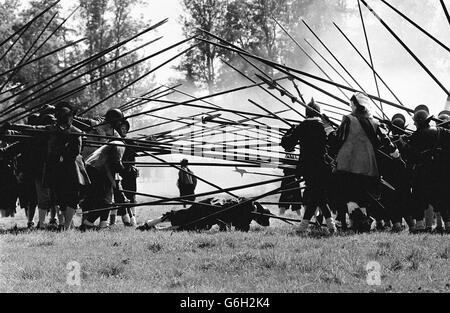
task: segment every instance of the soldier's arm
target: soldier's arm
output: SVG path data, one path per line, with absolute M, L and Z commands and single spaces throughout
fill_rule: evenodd
M 344 143 L 348 136 L 350 127 L 350 119 L 346 116 L 344 116 L 340 126 L 339 126 L 337 130 L 331 131 L 328 127 L 332 126 L 330 125 L 325 124 L 326 130 L 328 129 L 328 144 L 330 148 L 329 151 L 331 155 L 336 155 L 337 153 Z
M 109 144 L 108 149 L 112 156 L 111 163 L 113 171 L 117 173 L 122 173 L 126 169 L 125 168 L 122 162 L 123 152 L 124 154 L 125 147 L 122 146 L 118 144 L 119 145 L 110 145 Z M 111 142 L 115 144 L 118 142 Z
M 298 142 L 298 136 L 297 132 L 298 132 L 299 125 L 295 126 L 294 126 L 289 130 L 286 133 L 282 138 L 280 145 L 287 151 L 293 151 Z
M 380 142 L 382 149 L 386 151 L 389 154 L 395 154 L 396 150 L 398 152 L 396 145 L 392 143 L 392 142 L 388 136 L 382 131 L 380 127 L 377 127 L 377 136 Z

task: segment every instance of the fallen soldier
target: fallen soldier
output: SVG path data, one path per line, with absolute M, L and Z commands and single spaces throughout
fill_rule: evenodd
M 159 218 L 147 221 L 146 223 L 138 227 L 137 230 L 146 230 L 155 229 L 157 224 L 170 221 L 174 229 L 182 231 L 191 231 L 208 230 L 214 225 L 218 224 L 221 231 L 225 231 L 228 226 L 234 226 L 236 230 L 247 232 L 250 228 L 250 224 L 254 219 L 260 226 L 270 226 L 269 215 L 271 215 L 270 210 L 264 208 L 257 202 L 246 202 L 241 205 L 238 204 L 248 200 L 244 198 L 234 199 L 224 199 L 208 198 L 198 203 L 194 204 L 188 208 L 175 211 L 171 211 L 164 214 Z M 215 213 L 224 210 L 224 211 L 208 218 L 201 219 Z M 232 209 L 226 210 L 228 208 Z

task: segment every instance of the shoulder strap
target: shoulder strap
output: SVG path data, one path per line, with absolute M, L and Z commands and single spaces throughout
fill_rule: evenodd
M 378 148 L 379 144 L 379 141 L 378 143 L 376 132 L 372 124 L 369 119 L 356 116 L 355 116 L 359 122 L 362 128 L 366 134 L 372 145 L 375 150 Z

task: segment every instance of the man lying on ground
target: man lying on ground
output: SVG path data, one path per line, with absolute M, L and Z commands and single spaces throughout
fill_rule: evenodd
M 164 214 L 159 218 L 148 221 L 136 229 L 141 230 L 146 230 L 155 229 L 155 226 L 160 223 L 170 221 L 173 227 L 178 230 L 191 231 L 208 230 L 214 225 L 219 225 L 221 231 L 227 230 L 227 226 L 234 226 L 236 230 L 248 232 L 250 228 L 250 224 L 254 219 L 260 226 L 270 226 L 269 217 L 266 215 L 271 215 L 270 210 L 264 208 L 257 202 L 248 201 L 244 198 L 234 199 L 224 199 L 208 198 L 187 208 L 176 211 L 171 211 Z M 217 212 L 221 212 L 210 217 L 209 216 Z

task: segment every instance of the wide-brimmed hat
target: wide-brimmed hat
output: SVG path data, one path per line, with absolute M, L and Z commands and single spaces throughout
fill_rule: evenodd
M 185 158 L 181 160 L 180 164 L 183 166 L 184 165 L 188 165 L 188 163 L 189 161 Z

